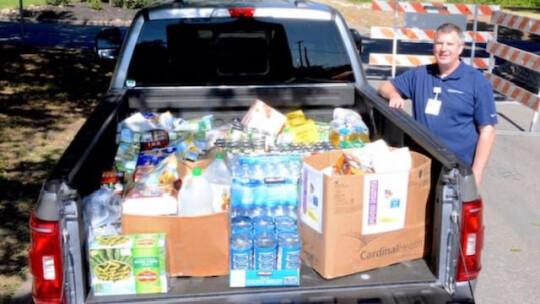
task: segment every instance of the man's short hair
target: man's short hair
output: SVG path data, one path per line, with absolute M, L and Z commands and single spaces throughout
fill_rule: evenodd
M 460 27 L 452 23 L 444 23 L 437 28 L 435 35 L 435 41 L 438 37 L 439 33 L 447 33 L 456 32 L 458 35 L 460 44 L 464 44 L 465 40 L 464 34 Z

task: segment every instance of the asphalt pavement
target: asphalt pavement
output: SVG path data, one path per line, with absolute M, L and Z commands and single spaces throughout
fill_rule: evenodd
M 540 131 L 528 132 L 534 112 L 527 107 L 499 96 L 497 106 L 499 121 L 497 128 L 497 137 L 490 162 L 486 170 L 484 183 L 481 190 L 484 201 L 484 222 L 486 229 L 483 254 L 483 268 L 476 291 L 476 302 L 480 304 L 535 303 L 540 299 L 540 291 L 538 277 L 540 273 L 540 186 L 538 152 L 540 148 Z M 92 26 L 46 23 L 25 24 L 25 43 L 37 46 L 81 48 L 92 49 L 94 36 L 104 25 Z M 0 21 L 0 43 L 19 43 L 20 24 Z M 370 83 L 376 87 L 389 75 L 389 69 L 366 66 Z M 30 303 L 31 284 L 28 280 L 17 292 L 14 298 L 16 303 Z M 386 43 L 367 39 L 363 61 L 367 62 L 368 53 L 382 48 L 389 52 Z M 538 46 L 533 46 L 533 50 L 538 51 Z

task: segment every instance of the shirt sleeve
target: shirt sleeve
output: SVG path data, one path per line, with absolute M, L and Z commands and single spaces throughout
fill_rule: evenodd
M 414 91 L 414 73 L 417 69 L 411 69 L 399 75 L 393 79 L 392 78 L 391 82 L 401 95 L 402 97 L 407 99 L 411 99 Z
M 478 126 L 493 125 L 497 124 L 498 122 L 496 107 L 494 98 L 493 89 L 489 81 L 484 76 L 480 74 L 478 85 L 476 86 L 475 103 L 475 110 L 474 117 L 476 122 Z

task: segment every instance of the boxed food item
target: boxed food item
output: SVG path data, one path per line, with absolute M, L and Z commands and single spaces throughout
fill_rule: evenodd
M 91 276 L 91 284 L 95 295 L 111 295 L 157 293 L 166 293 L 168 289 L 167 272 L 166 267 L 165 234 L 141 234 L 139 235 L 104 235 L 95 237 L 89 244 L 89 256 Z
M 243 118 L 242 123 L 246 128 L 251 129 L 255 129 L 267 134 L 275 136 L 280 133 L 284 126 L 287 119 L 287 117 L 278 111 L 266 104 L 260 100 L 255 100 L 251 106 L 249 110 Z
M 165 233 L 168 239 L 167 246 L 168 268 L 170 276 L 195 276 L 199 277 L 208 276 L 225 275 L 229 273 L 229 213 L 226 211 L 202 216 L 154 215 L 129 214 L 125 212 L 122 215 L 122 232 L 126 234 L 143 233 Z M 178 173 L 181 179 L 188 178 L 191 173 L 191 169 L 196 167 L 205 168 L 210 164 L 209 159 L 195 162 L 178 162 Z M 149 206 L 149 210 L 153 207 Z
M 342 151 L 333 151 L 304 158 L 302 177 L 302 186 L 299 210 L 299 228 L 302 239 L 302 259 L 309 266 L 313 268 L 324 278 L 330 279 L 414 259 L 424 257 L 427 199 L 430 191 L 430 178 L 431 160 L 425 156 L 411 151 L 412 169 L 408 171 L 380 173 L 368 173 L 353 175 L 336 175 L 331 173 L 332 167 L 342 155 Z

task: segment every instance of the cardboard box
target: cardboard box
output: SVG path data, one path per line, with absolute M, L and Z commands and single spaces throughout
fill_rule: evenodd
M 301 198 L 299 208 L 299 229 L 302 239 L 302 260 L 325 278 L 330 279 L 423 257 L 425 244 L 426 218 L 427 201 L 430 188 L 431 159 L 412 151 L 412 169 L 408 172 L 338 176 L 330 176 L 321 172 L 326 168 L 335 164 L 342 151 L 332 151 L 327 153 L 313 155 L 304 160 Z M 377 216 L 380 209 L 385 216 Z
M 221 212 L 210 215 L 190 217 L 174 216 L 151 216 L 122 214 L 122 232 L 126 234 L 143 233 L 165 233 L 167 237 L 167 251 L 169 275 L 174 276 L 194 276 L 198 277 L 224 275 L 229 274 L 229 212 Z M 197 167 L 206 168 L 210 162 L 208 159 L 204 161 L 179 163 L 178 168 L 179 175 L 182 179 L 191 174 L 191 168 Z

